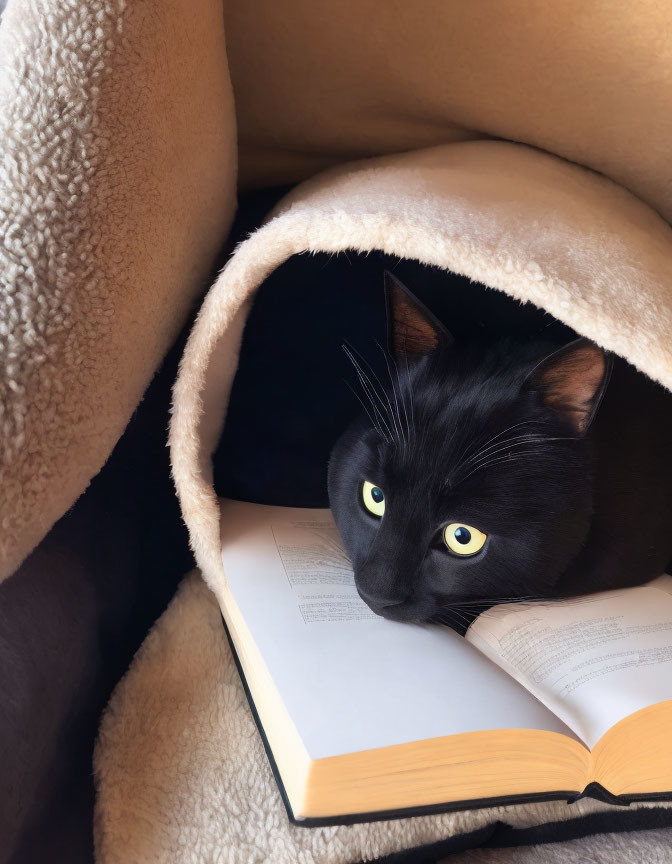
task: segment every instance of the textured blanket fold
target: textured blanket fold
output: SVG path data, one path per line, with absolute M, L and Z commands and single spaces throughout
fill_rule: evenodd
M 307 829 L 290 824 L 252 717 L 225 635 L 216 599 L 195 572 L 184 581 L 174 601 L 145 642 L 133 666 L 116 691 L 101 727 L 95 764 L 99 792 L 96 825 L 97 860 L 106 864 L 177 864 L 227 861 L 236 864 L 358 864 L 414 847 L 434 847 L 412 860 L 426 863 L 486 840 L 499 820 L 517 829 L 610 812 L 610 806 L 587 798 L 569 808 L 561 802 L 529 804 L 365 824 Z M 646 804 L 618 811 L 623 828 L 633 827 Z M 494 861 L 510 860 L 505 853 Z
M 304 252 L 375 249 L 449 270 L 538 306 L 606 348 L 622 355 L 651 377 L 672 388 L 672 348 L 668 336 L 672 329 L 672 230 L 653 210 L 608 179 L 531 148 L 502 142 L 468 142 L 360 163 L 333 170 L 295 189 L 265 225 L 240 245 L 206 298 L 186 348 L 175 389 L 170 441 L 175 481 L 197 560 L 214 591 L 224 578 L 219 553 L 219 514 L 208 462 L 219 438 L 236 364 L 236 357 L 250 299 L 264 278 L 290 256 Z
M 53 524 L 68 509 L 107 459 L 164 353 L 174 339 L 225 238 L 233 212 L 235 159 L 233 106 L 225 55 L 223 18 L 215 3 L 181 0 L 167 5 L 157 0 L 139 3 L 122 0 L 10 0 L 0 24 L 0 481 L 0 579 L 12 572 Z

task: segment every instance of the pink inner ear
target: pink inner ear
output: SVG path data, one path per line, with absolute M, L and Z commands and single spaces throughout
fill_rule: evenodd
M 392 347 L 395 354 L 416 356 L 430 353 L 436 349 L 439 341 L 439 335 L 432 323 L 425 318 L 422 312 L 400 286 L 393 281 L 388 282 L 389 300 L 393 314 Z
M 606 368 L 606 358 L 603 351 L 597 346 L 589 342 L 582 342 L 544 363 L 534 377 L 535 388 L 543 390 L 545 404 L 567 417 L 572 423 L 580 434 L 584 434 L 592 417 L 594 401 L 604 379 Z

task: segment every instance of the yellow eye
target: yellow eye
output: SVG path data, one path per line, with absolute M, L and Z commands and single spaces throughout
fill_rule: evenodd
M 363 501 L 366 508 L 369 512 L 378 517 L 382 517 L 385 511 L 385 497 L 383 491 L 378 487 L 368 481 L 364 481 L 362 489 Z
M 464 556 L 473 555 L 482 549 L 487 539 L 487 535 L 475 528 L 461 523 L 452 523 L 444 529 L 443 535 L 444 541 L 449 549 L 457 555 Z

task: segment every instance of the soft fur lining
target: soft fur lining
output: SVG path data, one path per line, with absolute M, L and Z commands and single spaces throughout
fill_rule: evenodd
M 175 389 L 170 438 L 174 477 L 195 554 L 207 581 L 216 591 L 224 579 L 219 552 L 219 509 L 210 478 L 210 459 L 224 420 L 247 306 L 260 283 L 289 256 L 305 252 L 375 249 L 460 273 L 521 300 L 532 302 L 606 348 L 624 356 L 653 378 L 672 388 L 672 231 L 649 207 L 612 182 L 589 171 L 527 147 L 501 142 L 470 142 L 359 163 L 332 171 L 297 188 L 280 206 L 271 219 L 238 248 L 207 297 L 187 345 Z
M 304 828 L 292 825 L 287 818 L 226 639 L 217 600 L 195 572 L 185 580 L 173 602 L 147 638 L 128 673 L 115 692 L 102 723 L 95 759 L 98 792 L 96 828 L 97 860 L 106 864 L 180 864 L 225 861 L 229 864 L 351 864 L 361 861 L 372 861 L 398 851 L 472 833 L 502 821 L 519 829 L 621 809 L 586 798 L 570 805 L 560 801 L 502 807 L 356 825 Z M 628 813 L 648 805 L 630 805 Z

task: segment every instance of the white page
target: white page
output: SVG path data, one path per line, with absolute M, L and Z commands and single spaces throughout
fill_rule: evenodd
M 223 563 L 232 593 L 311 759 L 470 731 L 504 728 L 528 728 L 555 731 L 575 738 L 572 732 L 536 699 L 455 633 L 446 628 L 390 622 L 374 615 L 357 595 L 352 571 L 342 550 L 330 511 L 274 507 L 222 501 Z
M 606 731 L 622 719 L 643 708 L 672 698 L 672 576 L 663 576 L 647 585 L 546 604 L 513 604 L 494 608 L 481 616 L 470 627 L 466 638 L 519 681 L 571 727 L 591 749 Z

